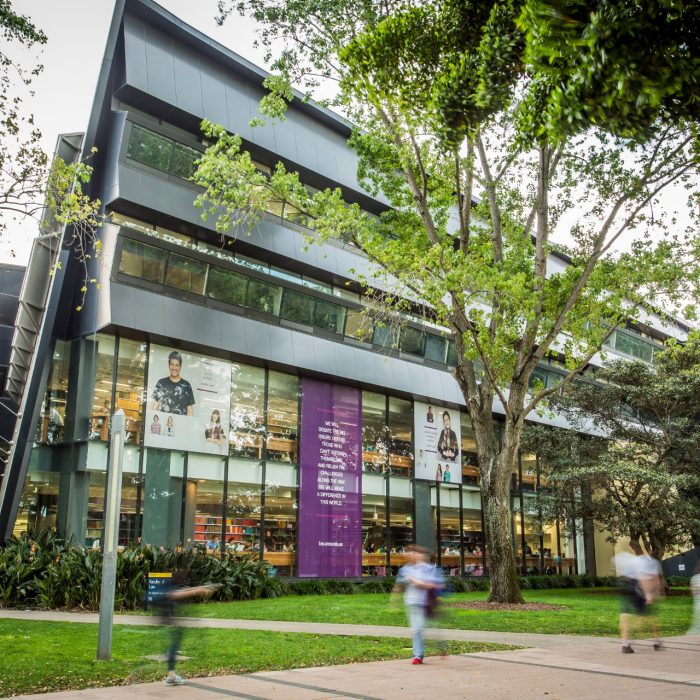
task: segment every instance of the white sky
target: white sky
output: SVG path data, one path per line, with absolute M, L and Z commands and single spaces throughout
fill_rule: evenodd
M 49 155 L 53 152 L 59 133 L 85 131 L 89 117 L 114 6 L 114 0 L 12 0 L 12 8 L 16 12 L 27 16 L 48 35 L 48 42 L 41 50 L 38 61 L 44 65 L 44 70 L 33 82 L 35 97 L 25 99 L 26 110 L 34 114 L 36 124 L 43 134 L 42 146 Z M 230 17 L 223 27 L 218 27 L 215 22 L 217 0 L 159 0 L 160 5 L 196 28 L 258 65 L 263 64 L 263 50 L 254 48 L 255 28 L 252 21 L 235 16 Z M 0 261 L 26 265 L 31 249 L 31 240 L 36 233 L 37 223 L 27 219 L 10 225 L 0 240 Z M 25 67 L 32 65 L 26 60 Z

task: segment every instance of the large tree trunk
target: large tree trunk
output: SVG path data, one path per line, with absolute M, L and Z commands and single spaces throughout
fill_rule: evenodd
M 493 432 L 493 415 L 488 411 L 472 417 L 480 463 L 482 504 L 484 512 L 486 550 L 490 588 L 489 602 L 506 603 L 524 603 L 519 587 L 515 567 L 512 531 L 510 493 L 511 476 L 515 467 L 520 435 L 520 429 L 516 424 L 506 421 L 502 443 L 498 444 Z

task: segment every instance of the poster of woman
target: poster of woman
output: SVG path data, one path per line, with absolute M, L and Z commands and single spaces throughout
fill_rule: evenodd
M 415 461 L 415 478 L 445 483 L 461 483 L 460 452 L 461 437 L 460 424 L 460 412 L 454 409 L 414 401 L 414 420 L 415 450 L 417 457 Z

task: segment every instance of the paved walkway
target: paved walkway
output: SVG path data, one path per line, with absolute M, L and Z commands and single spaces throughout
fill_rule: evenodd
M 192 679 L 184 686 L 175 688 L 156 683 L 21 697 L 48 700 L 71 698 L 78 700 L 147 700 L 165 698 L 192 700 L 214 700 L 218 697 L 248 700 L 389 700 L 460 699 L 476 695 L 481 698 L 528 700 L 532 698 L 591 700 L 610 697 L 620 700 L 636 700 L 655 697 L 695 700 L 700 696 L 700 637 L 673 637 L 665 640 L 666 650 L 655 652 L 649 642 L 637 642 L 634 655 L 621 655 L 618 641 L 608 638 L 446 630 L 446 637 L 462 640 L 489 641 L 529 646 L 520 650 L 428 658 L 423 666 L 413 666 L 406 660 Z M 406 636 L 407 630 L 395 627 L 187 618 L 189 626 L 289 631 L 352 635 Z M 96 623 L 98 616 L 91 614 L 49 613 L 29 611 L 0 611 L 0 617 Z M 151 625 L 157 621 L 150 617 L 119 615 L 114 619 L 117 624 Z

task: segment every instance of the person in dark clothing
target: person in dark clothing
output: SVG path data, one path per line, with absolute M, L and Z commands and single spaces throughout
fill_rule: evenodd
M 180 376 L 182 364 L 182 357 L 177 351 L 173 351 L 168 355 L 169 376 L 159 379 L 153 391 L 153 397 L 152 410 L 171 414 L 192 416 L 195 403 L 194 393 L 191 384 Z
M 185 680 L 175 672 L 177 654 L 181 644 L 184 628 L 177 624 L 178 607 L 179 603 L 187 598 L 209 596 L 221 587 L 217 584 L 186 587 L 187 573 L 179 569 L 173 573 L 169 590 L 157 599 L 153 604 L 160 614 L 162 624 L 170 629 L 170 642 L 167 654 L 167 665 L 168 673 L 165 681 L 166 685 L 177 686 L 185 684 Z
M 448 411 L 444 411 L 442 415 L 443 423 L 443 430 L 441 431 L 437 446 L 437 452 L 441 455 L 442 459 L 454 462 L 456 461 L 459 450 L 456 433 L 451 428 L 451 419 Z

